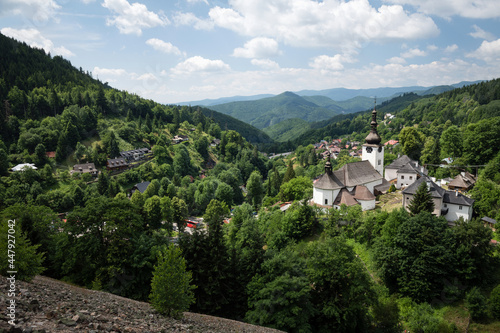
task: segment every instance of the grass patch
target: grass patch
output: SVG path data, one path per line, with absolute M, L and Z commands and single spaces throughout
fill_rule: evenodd
M 403 196 L 401 191 L 399 190 L 394 192 L 382 195 L 379 197 L 379 201 L 377 205 L 377 208 L 379 208 L 384 211 L 390 212 L 396 209 L 398 209 L 402 207 L 402 200 Z
M 370 252 L 366 245 L 358 243 L 353 239 L 347 239 L 346 242 L 348 245 L 352 246 L 355 252 L 362 262 L 365 268 L 375 283 L 382 284 L 382 280 L 378 276 L 376 271 L 375 264 L 373 260 Z

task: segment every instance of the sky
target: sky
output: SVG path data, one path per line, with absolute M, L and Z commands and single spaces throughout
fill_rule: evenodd
M 91 72 L 93 76 L 115 88 L 166 104 L 234 96 L 246 96 L 260 94 L 278 94 L 285 91 L 316 90 L 335 88 L 360 89 L 364 88 L 445 85 L 463 81 L 488 80 L 500 77 L 500 0 L 243 0 L 140 0 L 136 2 L 125 0 L 0 0 L 0 33 L 67 59 L 76 67 Z

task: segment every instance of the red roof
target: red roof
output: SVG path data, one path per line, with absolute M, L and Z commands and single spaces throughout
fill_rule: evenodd
M 390 140 L 388 141 L 384 144 L 385 146 L 390 145 L 394 145 L 399 142 L 397 141 L 399 140 Z
M 55 158 L 56 156 L 56 152 L 54 151 L 49 151 L 51 152 L 46 152 L 46 156 L 49 158 Z

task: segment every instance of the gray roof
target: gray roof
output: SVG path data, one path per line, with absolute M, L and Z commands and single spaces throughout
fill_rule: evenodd
M 442 188 L 431 180 L 429 177 L 425 176 L 420 178 L 412 184 L 405 189 L 402 193 L 405 194 L 410 194 L 414 195 L 417 191 L 417 190 L 421 183 L 425 181 L 429 182 L 430 188 L 431 196 L 437 198 L 443 198 L 445 194 L 446 190 Z
M 361 185 L 378 180 L 382 180 L 383 178 L 372 166 L 369 161 L 362 161 L 345 164 L 341 169 L 335 171 L 331 174 L 326 173 L 320 176 L 317 181 L 312 185 L 316 188 L 325 189 L 340 189 L 344 187 L 354 187 L 358 185 Z
M 405 194 L 410 194 L 414 195 L 422 182 L 426 181 L 429 183 L 430 187 L 431 196 L 435 198 L 442 198 L 444 203 L 467 206 L 472 206 L 474 200 L 465 196 L 460 193 L 453 191 L 448 191 L 442 188 L 438 185 L 436 183 L 432 182 L 430 178 L 426 176 L 420 178 L 412 184 L 401 193 Z
M 443 202 L 457 205 L 468 206 L 472 206 L 474 201 L 473 199 L 469 198 L 458 192 L 450 191 L 446 191 L 446 192 L 443 198 Z
M 494 219 L 489 217 L 487 217 L 486 216 L 481 219 L 481 220 L 486 222 L 489 223 L 495 224 L 498 222 Z
M 369 161 L 360 161 L 346 164 L 340 169 L 333 172 L 336 177 L 346 186 L 351 187 L 364 184 L 378 180 L 380 180 L 383 178 L 373 167 Z
M 406 164 L 412 161 L 407 155 L 403 155 L 395 160 L 390 164 L 387 167 L 386 165 L 386 169 L 399 169 L 405 165 Z
M 405 173 L 420 174 L 420 172 L 415 167 L 413 163 L 414 162 L 408 162 L 400 168 L 398 169 L 397 173 Z
M 345 186 L 340 181 L 333 173 L 331 174 L 325 172 L 324 174 L 319 177 L 317 181 L 313 184 L 314 187 L 322 189 L 331 190 L 343 188 Z
M 142 193 L 144 193 L 149 185 L 151 183 L 148 181 L 140 183 L 139 183 L 134 186 L 138 190 Z

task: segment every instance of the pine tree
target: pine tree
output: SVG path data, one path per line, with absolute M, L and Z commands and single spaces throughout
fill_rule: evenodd
M 290 160 L 288 165 L 287 169 L 283 178 L 283 180 L 282 184 L 286 183 L 292 179 L 295 178 L 295 173 L 293 167 L 293 161 Z
M 428 188 L 426 181 L 423 181 L 419 186 L 412 200 L 408 206 L 408 208 L 412 215 L 416 215 L 423 211 L 426 211 L 432 213 L 434 209 L 434 203 L 431 195 Z

